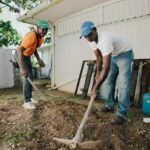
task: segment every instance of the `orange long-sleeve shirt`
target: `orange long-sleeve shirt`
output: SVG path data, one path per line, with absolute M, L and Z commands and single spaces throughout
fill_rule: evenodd
M 36 49 L 42 45 L 44 41 L 44 39 L 43 38 L 39 39 L 37 39 L 36 32 L 31 31 L 27 33 L 22 40 L 20 45 L 24 47 L 25 49 L 23 53 L 23 55 L 27 56 L 31 56 L 36 50 Z

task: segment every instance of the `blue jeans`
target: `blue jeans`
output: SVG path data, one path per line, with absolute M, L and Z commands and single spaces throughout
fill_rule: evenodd
M 25 102 L 30 102 L 32 97 L 32 86 L 26 78 L 23 78 L 23 93 Z M 28 57 L 24 56 L 23 60 L 26 68 L 28 72 L 27 77 L 29 77 L 32 81 L 33 79 L 32 65 L 31 62 L 30 57 Z M 18 55 L 16 51 L 15 53 L 15 59 L 18 63 L 19 67 L 20 65 L 18 59 Z
M 128 113 L 130 104 L 130 96 L 131 80 L 131 76 L 132 68 L 131 68 L 134 55 L 132 50 L 128 50 L 130 51 L 124 52 L 116 56 L 112 56 L 111 63 L 111 67 L 108 76 L 100 88 L 100 99 L 103 99 L 105 102 L 105 106 L 111 109 L 115 108 L 114 107 L 114 98 L 116 86 L 116 79 L 117 81 L 117 89 L 119 90 L 118 93 L 118 104 L 116 114 L 117 115 L 121 117 L 123 117 Z

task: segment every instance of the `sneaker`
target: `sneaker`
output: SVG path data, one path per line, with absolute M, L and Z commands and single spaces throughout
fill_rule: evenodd
M 29 110 L 36 109 L 35 105 L 33 103 L 29 102 L 25 102 L 23 105 L 24 108 L 27 109 L 31 109 Z
M 38 101 L 32 98 L 31 97 L 31 101 L 33 104 L 37 104 L 38 102 Z
M 125 118 L 118 116 L 110 123 L 116 125 L 121 125 L 125 123 L 126 122 Z
M 114 109 L 111 109 L 105 106 L 106 107 L 102 107 L 101 110 L 103 112 L 113 112 Z

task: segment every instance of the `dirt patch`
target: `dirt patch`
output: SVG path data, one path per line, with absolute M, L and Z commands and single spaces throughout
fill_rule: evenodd
M 43 89 L 49 101 L 44 103 L 41 100 L 35 111 L 25 111 L 22 107 L 22 94 L 20 89 L 10 89 L 8 90 L 1 90 L 0 101 L 0 150 L 14 149 L 17 150 L 68 150 L 70 149 L 66 146 L 58 143 L 53 140 L 53 137 L 72 139 L 75 135 L 84 114 L 87 108 L 88 100 L 82 100 L 81 97 L 74 97 L 73 95 L 61 92 L 55 91 L 50 91 Z M 115 126 L 110 123 L 115 114 L 110 113 L 104 114 L 98 109 L 103 105 L 96 101 L 94 108 L 93 108 L 84 131 L 83 141 L 100 140 L 102 141 L 100 149 L 107 150 L 146 150 L 150 149 L 150 125 L 142 122 L 143 116 L 140 109 L 133 108 L 132 107 L 127 117 L 131 119 L 131 123 L 128 122 L 121 126 Z M 34 96 L 37 100 L 39 96 L 34 93 Z

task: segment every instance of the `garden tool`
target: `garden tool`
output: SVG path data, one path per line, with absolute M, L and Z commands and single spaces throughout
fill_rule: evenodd
M 37 86 L 33 83 L 29 77 L 27 77 L 27 79 L 32 86 L 34 90 L 35 90 L 38 95 L 39 93 L 39 95 L 41 98 L 42 99 L 46 101 L 47 101 L 47 100 L 45 96 Z M 14 67 L 19 69 L 19 67 L 18 63 L 11 60 L 9 60 L 12 64 Z
M 33 83 L 29 77 L 27 77 L 27 79 L 32 86 L 33 88 L 36 92 L 41 98 L 42 99 L 45 101 L 48 101 L 46 97 L 45 96 L 37 86 Z
M 100 140 L 96 141 L 92 141 L 82 142 L 83 136 L 83 132 L 86 122 L 87 124 L 88 117 L 91 111 L 95 98 L 95 97 L 92 96 L 89 103 L 88 107 L 81 122 L 77 132 L 74 138 L 70 140 L 68 139 L 54 138 L 52 138 L 56 141 L 66 145 L 73 149 L 79 148 L 86 149 L 98 149 L 101 144 L 101 141 Z

